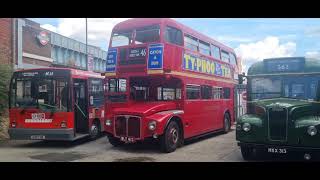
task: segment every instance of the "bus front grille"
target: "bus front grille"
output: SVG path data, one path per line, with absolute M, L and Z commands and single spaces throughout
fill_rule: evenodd
M 126 115 L 122 116 L 117 116 L 115 120 L 115 136 L 118 137 L 124 136 L 129 137 L 133 137 L 137 139 L 140 139 L 141 137 L 141 118 L 136 116 L 133 116 Z
M 287 139 L 287 133 L 288 119 L 288 115 L 287 110 L 288 109 L 284 108 L 273 107 L 268 109 L 268 125 L 269 139 L 273 141 L 286 141 Z

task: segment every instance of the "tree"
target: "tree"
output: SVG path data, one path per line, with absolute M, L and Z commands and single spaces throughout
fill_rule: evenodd
M 9 97 L 8 95 L 10 80 L 11 76 L 13 71 L 12 72 L 12 68 L 10 65 L 0 64 L 0 117 L 5 112 L 8 107 L 8 101 Z

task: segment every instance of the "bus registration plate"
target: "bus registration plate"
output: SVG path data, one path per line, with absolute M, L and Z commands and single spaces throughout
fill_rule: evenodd
M 31 138 L 33 140 L 43 140 L 47 138 L 43 135 L 31 135 L 30 139 Z
M 271 147 L 267 148 L 267 150 L 268 153 L 281 154 L 286 154 L 287 153 L 287 149 L 285 148 L 274 148 Z
M 134 143 L 135 141 L 136 140 L 132 137 L 120 137 L 120 140 L 126 143 Z

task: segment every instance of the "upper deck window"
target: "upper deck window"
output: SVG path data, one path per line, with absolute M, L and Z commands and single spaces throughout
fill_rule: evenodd
M 213 56 L 215 58 L 220 60 L 221 59 L 220 54 L 220 48 L 214 45 L 211 45 L 211 56 Z
M 182 31 L 173 27 L 168 26 L 166 27 L 165 36 L 165 40 L 170 43 L 172 43 L 178 45 L 183 45 L 183 40 Z
M 131 40 L 132 34 L 132 32 L 116 32 L 114 33 L 113 33 L 111 42 L 111 46 L 114 47 L 125 46 L 130 44 L 132 39 Z
M 202 52 L 202 54 L 210 56 L 210 44 L 203 41 L 199 41 L 199 50 L 201 54 Z
M 149 26 L 141 28 L 136 29 L 135 44 L 141 44 L 151 42 L 156 42 L 160 40 L 160 26 L 158 25 L 152 25 L 154 26 Z
M 198 42 L 197 38 L 193 37 L 189 35 L 185 35 L 184 38 L 185 46 L 186 48 L 194 51 L 198 51 Z
M 222 61 L 229 63 L 230 61 L 230 57 L 228 52 L 222 51 L 221 52 L 221 57 Z
M 237 63 L 236 58 L 234 54 L 231 54 L 230 57 L 230 61 L 232 65 L 237 65 Z

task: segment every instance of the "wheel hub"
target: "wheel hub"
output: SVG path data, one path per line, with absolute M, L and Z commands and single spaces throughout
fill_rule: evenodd
M 97 134 L 98 130 L 97 126 L 96 125 L 92 125 L 91 130 L 92 134 L 95 135 Z
M 177 143 L 178 139 L 178 131 L 174 128 L 172 128 L 170 132 L 172 142 L 175 144 Z

